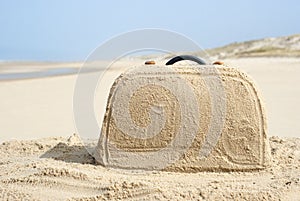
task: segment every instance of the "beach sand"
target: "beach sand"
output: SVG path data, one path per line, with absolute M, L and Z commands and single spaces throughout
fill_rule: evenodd
M 270 138 L 272 158 L 272 165 L 265 170 L 256 172 L 200 173 L 144 172 L 109 169 L 94 164 L 94 160 L 80 143 L 79 137 L 72 134 L 77 132 L 73 117 L 73 95 L 77 74 L 33 79 L 22 79 L 10 81 L 0 81 L 1 102 L 0 107 L 0 168 L 0 200 L 107 200 L 118 199 L 141 200 L 217 200 L 297 200 L 300 190 L 300 126 L 299 122 L 300 82 L 298 76 L 300 72 L 300 58 L 243 58 L 223 60 L 228 65 L 237 67 L 246 72 L 255 80 L 264 98 L 266 107 L 268 124 L 268 136 L 274 136 Z M 144 61 L 125 61 L 114 64 L 116 69 L 108 72 L 98 85 L 95 96 L 95 107 L 97 122 L 101 125 L 109 89 L 115 78 L 127 68 L 138 64 Z M 1 73 L 23 72 L 44 70 L 44 64 L 32 64 L 11 63 L 9 67 L 2 63 Z M 47 68 L 79 68 L 81 63 L 73 64 L 48 64 Z M 97 140 L 99 132 L 93 136 Z
M 272 166 L 263 171 L 249 172 L 230 172 L 222 173 L 212 172 L 190 173 L 158 172 L 148 172 L 110 169 L 94 165 L 94 160 L 80 143 L 76 134 L 68 139 L 60 138 L 49 138 L 27 141 L 13 141 L 2 143 L 0 147 L 0 165 L 1 169 L 0 176 L 0 200 L 117 200 L 215 200 L 299 200 L 300 184 L 300 138 L 287 138 L 271 137 L 270 141 L 272 152 Z
M 0 142 L 12 139 L 34 139 L 44 137 L 61 136 L 66 137 L 71 134 L 76 132 L 76 128 L 73 116 L 73 96 L 77 75 L 74 74 L 70 75 L 33 79 L 24 79 L 12 81 L 0 81 L 0 91 L 1 97 L 0 112 Z M 300 58 L 242 58 L 223 60 L 227 65 L 241 69 L 250 75 L 254 80 L 258 86 L 265 101 L 268 125 L 268 133 L 270 136 L 293 137 L 300 137 L 300 107 L 297 106 L 300 101 L 300 81 L 299 77 L 300 71 Z M 111 71 L 108 71 L 98 85 L 95 95 L 95 114 L 99 125 L 101 126 L 109 90 L 115 78 L 128 68 L 136 65 L 143 64 L 143 60 L 139 61 L 124 61 L 115 63 Z M 57 64 L 22 64 L 16 63 L 4 68 L 5 64 L 1 64 L 1 69 L 5 69 L 6 72 L 20 72 L 45 69 L 45 65 L 48 68 L 69 68 L 80 67 L 81 63 Z M 92 137 L 98 137 L 98 134 Z

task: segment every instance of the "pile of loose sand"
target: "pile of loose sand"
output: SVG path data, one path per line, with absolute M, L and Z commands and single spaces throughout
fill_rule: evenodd
M 82 145 L 75 134 L 67 139 L 61 137 L 55 138 L 46 138 L 28 141 L 13 141 L 3 142 L 0 146 L 0 200 L 98 200 L 126 199 L 133 200 L 147 200 L 151 199 L 162 200 L 225 200 L 229 199 L 240 200 L 288 200 L 299 199 L 300 185 L 300 138 L 288 138 L 270 137 L 273 166 L 263 171 L 251 172 L 238 172 L 218 173 L 206 172 L 189 174 L 185 173 L 163 172 L 144 172 L 124 170 L 108 169 L 94 164 L 94 160 Z

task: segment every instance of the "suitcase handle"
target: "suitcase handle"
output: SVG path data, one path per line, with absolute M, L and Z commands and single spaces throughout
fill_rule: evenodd
M 167 65 L 172 65 L 177 62 L 184 60 L 188 60 L 193 61 L 201 65 L 206 65 L 206 62 L 202 59 L 195 56 L 189 55 L 179 55 L 181 56 L 177 56 L 169 60 L 166 64 Z

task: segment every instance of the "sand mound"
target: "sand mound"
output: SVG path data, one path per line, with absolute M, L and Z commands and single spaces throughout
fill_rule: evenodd
M 0 200 L 107 200 L 123 199 L 138 200 L 180 200 L 184 199 L 193 200 L 241 199 L 248 200 L 287 200 L 296 199 L 300 191 L 300 138 L 285 138 L 271 137 L 270 141 L 272 153 L 272 166 L 264 171 L 247 172 L 211 173 L 206 172 L 196 173 L 146 172 L 110 169 L 94 165 L 94 160 L 78 141 L 77 137 L 73 135 L 69 139 L 59 138 L 50 138 L 27 141 L 13 141 L 5 142 L 0 145 L 0 184 Z
M 264 169 L 269 163 L 270 159 L 269 146 L 266 129 L 266 120 L 261 97 L 252 80 L 245 74 L 234 68 L 207 65 L 189 66 L 151 66 L 144 65 L 131 69 L 117 78 L 111 89 L 107 104 L 107 108 L 98 145 L 95 154 L 96 161 L 107 167 L 130 169 L 161 170 L 184 172 L 215 171 L 231 171 Z

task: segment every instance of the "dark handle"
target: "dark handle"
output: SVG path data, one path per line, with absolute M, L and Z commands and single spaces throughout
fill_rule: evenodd
M 172 65 L 177 62 L 184 60 L 188 60 L 193 61 L 201 65 L 206 65 L 206 62 L 203 60 L 195 56 L 189 55 L 179 55 L 181 56 L 177 56 L 173 58 L 166 63 L 166 65 Z

